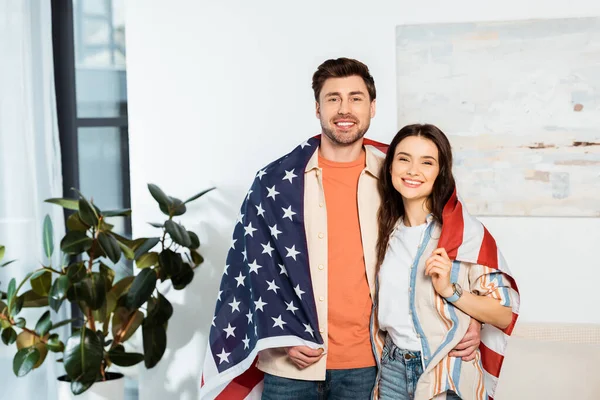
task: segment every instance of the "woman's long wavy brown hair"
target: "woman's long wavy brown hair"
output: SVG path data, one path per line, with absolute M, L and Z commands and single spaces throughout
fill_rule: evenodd
M 404 216 L 405 212 L 402 197 L 392 184 L 391 169 L 397 145 L 405 138 L 413 136 L 421 137 L 431 140 L 437 147 L 439 154 L 439 173 L 434 183 L 431 194 L 428 200 L 428 207 L 436 221 L 442 223 L 442 214 L 444 206 L 451 196 L 455 187 L 455 182 L 452 172 L 452 152 L 450 142 L 444 133 L 434 125 L 428 124 L 414 124 L 403 127 L 394 137 L 389 147 L 380 175 L 378 187 L 381 198 L 381 204 L 378 214 L 377 269 L 378 270 L 385 257 L 390 235 L 398 219 Z

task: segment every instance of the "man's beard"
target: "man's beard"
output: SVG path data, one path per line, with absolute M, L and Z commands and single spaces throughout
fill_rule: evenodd
M 356 130 L 356 133 L 351 136 L 347 136 L 345 135 L 341 136 L 337 136 L 334 130 L 327 128 L 321 121 L 322 131 L 325 136 L 326 136 L 335 144 L 343 146 L 347 146 L 352 144 L 363 138 L 369 128 L 370 124 L 367 124 L 364 128 Z

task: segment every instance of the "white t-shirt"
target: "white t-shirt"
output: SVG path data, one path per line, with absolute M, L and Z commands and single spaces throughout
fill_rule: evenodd
M 412 227 L 408 227 L 400 223 L 391 236 L 386 254 L 379 272 L 379 295 L 378 299 L 380 328 L 388 332 L 394 344 L 399 348 L 412 351 L 421 351 L 421 343 L 415 331 L 412 318 L 409 312 L 409 290 L 411 269 L 421 240 L 427 224 Z

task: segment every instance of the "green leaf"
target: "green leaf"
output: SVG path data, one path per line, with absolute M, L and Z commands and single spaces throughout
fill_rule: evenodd
M 66 343 L 64 353 L 64 364 L 65 370 L 70 379 L 81 383 L 94 382 L 99 374 L 103 357 L 103 351 L 102 342 L 96 333 L 87 328 L 76 330 Z
M 74 284 L 75 295 L 78 300 L 85 302 L 88 307 L 93 310 L 97 310 L 101 308 L 106 298 L 106 278 L 99 273 L 94 272 L 83 279 L 81 281 Z
M 71 381 L 70 388 L 72 393 L 76 396 L 81 394 L 88 390 L 96 381 L 97 380 L 90 380 L 88 381 Z
M 120 210 L 115 210 L 103 211 L 102 214 L 105 217 L 114 217 L 121 216 L 123 217 L 130 216 L 132 211 L 131 209 L 118 209 Z
M 51 287 L 52 281 L 52 273 L 48 271 L 42 271 L 41 273 L 37 273 L 32 276 L 30 281 L 32 289 L 35 293 L 41 296 L 48 296 Z
M 67 292 L 71 286 L 68 276 L 63 275 L 55 280 L 50 291 L 49 298 L 49 304 L 52 309 L 57 313 L 67 294 Z
M 0 261 L 2 260 L 5 254 L 5 246 L 1 245 L 0 246 Z
M 72 283 L 78 282 L 87 276 L 87 270 L 85 265 L 84 262 L 78 262 L 68 266 L 66 270 L 67 275 Z
M 15 322 L 15 326 L 17 326 L 19 328 L 24 328 L 26 325 L 26 320 L 23 318 L 18 318 Z
M 144 360 L 144 355 L 139 353 L 125 353 L 123 345 L 119 345 L 112 349 L 108 352 L 108 356 L 112 363 L 119 366 L 125 367 L 129 367 L 135 365 Z
M 54 334 L 50 335 L 47 341 L 46 347 L 51 351 L 57 353 L 63 352 L 64 350 L 64 344 L 60 341 L 59 336 L 58 334 Z
M 183 262 L 180 254 L 176 253 L 171 250 L 163 250 L 159 255 L 159 259 L 161 270 L 167 278 L 180 272 L 183 266 Z
M 92 226 L 98 226 L 98 214 L 93 206 L 85 197 L 81 196 L 79 203 L 79 212 L 81 220 L 86 224 Z
M 16 340 L 17 338 L 17 334 L 15 330 L 11 327 L 8 327 L 2 331 L 2 341 L 5 345 L 9 345 L 13 344 Z
M 142 323 L 144 319 L 144 315 L 139 309 L 132 312 L 128 309 L 124 307 L 120 307 L 113 313 L 112 324 L 112 331 L 113 337 L 117 337 L 117 335 L 121 335 L 121 342 L 125 342 L 132 336 Z
M 203 256 L 196 251 L 195 250 L 191 250 L 190 253 L 192 258 L 192 262 L 193 262 L 195 266 L 197 266 L 204 262 L 204 260 Z
M 170 199 L 157 185 L 153 184 L 148 184 L 148 188 L 153 198 L 158 202 L 159 206 L 161 206 L 161 210 L 166 209 L 167 209 L 171 206 L 171 202 Z M 169 215 L 168 211 L 164 214 Z
M 184 202 L 184 204 L 186 204 L 195 200 L 207 193 L 215 189 L 216 189 L 216 187 L 212 187 L 212 188 L 207 189 L 191 197 Z
M 159 259 L 158 257 L 158 253 L 154 252 L 150 252 L 142 255 L 136 260 L 136 266 L 141 269 L 153 266 L 157 264 L 158 264 Z
M 173 308 L 170 302 L 159 292 L 157 298 L 152 297 L 148 302 L 148 312 L 145 323 L 147 324 L 164 326 L 168 321 L 171 317 L 173 313 Z
M 191 240 L 191 245 L 187 247 L 190 248 L 188 249 L 194 250 L 200 247 L 200 242 L 198 237 L 197 234 L 191 231 L 187 231 L 188 234 Z
M 119 260 L 121 256 L 121 249 L 119 246 L 119 244 L 115 238 L 101 231 L 98 236 L 98 240 L 102 249 L 111 261 L 116 264 Z
M 113 285 L 112 290 L 111 288 L 110 293 L 114 294 L 114 295 L 116 299 L 120 298 L 123 294 L 124 293 L 129 290 L 135 278 L 134 276 L 129 276 L 123 278 Z
M 9 311 L 12 307 L 12 304 L 14 300 L 15 294 L 16 296 L 16 282 L 15 278 L 12 278 L 9 283 L 7 291 L 7 300 Z
M 120 247 L 123 252 L 123 253 L 128 260 L 134 260 L 135 258 L 135 254 L 133 250 L 124 244 L 120 242 L 118 242 L 119 247 Z
M 135 251 L 135 259 L 139 258 L 140 256 L 154 248 L 160 241 L 160 238 L 156 237 L 151 237 L 153 238 L 148 238 L 143 241 L 138 247 L 134 249 Z
M 192 268 L 187 264 L 183 262 L 181 270 L 178 273 L 171 276 L 172 284 L 173 282 L 173 287 L 177 290 L 181 290 L 185 288 L 192 281 L 194 276 L 194 272 Z
M 56 198 L 53 198 L 45 200 L 45 202 L 50 203 L 56 204 L 66 209 L 74 210 L 78 210 L 79 208 L 79 201 L 75 199 Z
M 105 278 L 106 282 L 106 287 L 107 289 L 112 288 L 112 286 L 115 276 L 115 271 L 103 263 L 100 263 L 99 270 L 100 274 Z
M 166 331 L 164 327 L 155 325 L 143 324 L 142 329 L 143 338 L 144 358 L 146 368 L 152 368 L 161 360 L 166 348 Z
M 2 314 L 7 307 L 7 306 L 4 302 L 0 301 L 0 314 Z
M 80 214 L 77 211 L 69 216 L 67 220 L 66 225 L 69 231 L 79 231 L 84 232 L 86 231 L 91 227 L 85 223 L 81 220 Z
M 172 197 L 168 197 L 171 201 L 171 205 L 169 209 L 167 210 L 166 211 L 169 212 L 169 215 L 178 216 L 185 214 L 187 210 L 187 209 L 185 205 L 180 199 Z M 166 212 L 162 209 L 161 207 L 161 211 Z
M 158 223 L 149 222 L 148 224 L 156 228 L 163 228 L 164 226 L 164 224 Z
M 15 262 L 17 260 L 13 260 L 6 262 L 2 264 L 0 264 L 0 268 L 5 267 Z
M 12 302 L 12 306 L 9 310 L 9 315 L 14 316 L 18 315 L 23 307 L 24 303 L 24 298 L 23 296 L 19 296 L 15 298 L 16 299 Z
M 48 332 L 52 326 L 51 316 L 50 315 L 50 311 L 48 310 L 40 317 L 37 323 L 35 328 L 35 332 L 41 337 L 45 336 Z
M 74 322 L 81 321 L 81 319 L 77 318 L 72 318 L 74 319 L 69 319 L 58 322 L 53 324 L 49 331 L 52 331 L 66 325 L 70 324 Z
M 51 258 L 54 250 L 53 231 L 52 222 L 50 216 L 46 215 L 44 220 L 43 227 L 43 244 L 45 253 L 47 258 Z
M 157 280 L 156 272 L 152 269 L 147 268 L 142 270 L 135 278 L 128 293 L 127 292 L 126 303 L 127 307 L 131 309 L 137 309 L 145 303 L 151 295 L 155 288 Z
M 33 291 L 34 290 L 29 290 L 20 296 L 24 299 L 23 308 L 30 308 L 45 307 L 49 305 L 49 299 L 48 295 L 44 296 L 41 296 Z
M 40 358 L 40 354 L 39 350 L 35 347 L 30 347 L 21 349 L 17 352 L 13 360 L 13 371 L 17 377 L 22 377 L 28 374 L 34 367 Z
M 191 239 L 188 233 L 183 226 L 177 223 L 172 220 L 167 220 L 165 223 L 165 228 L 167 232 L 170 236 L 173 241 L 185 247 L 192 245 Z
M 91 248 L 93 242 L 91 238 L 87 236 L 84 232 L 76 231 L 69 231 L 61 241 L 61 249 L 64 253 L 71 254 L 78 254 L 86 251 Z

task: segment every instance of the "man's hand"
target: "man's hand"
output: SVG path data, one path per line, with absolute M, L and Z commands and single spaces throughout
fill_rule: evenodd
M 472 318 L 471 319 L 468 330 L 465 335 L 461 341 L 449 354 L 449 356 L 454 357 L 461 357 L 463 361 L 471 361 L 475 359 L 476 351 L 478 349 L 481 339 L 481 326 L 480 322 Z
M 289 358 L 299 369 L 303 369 L 311 365 L 320 360 L 324 353 L 323 349 L 313 349 L 309 347 L 305 346 L 295 346 L 286 348 L 286 351 Z

